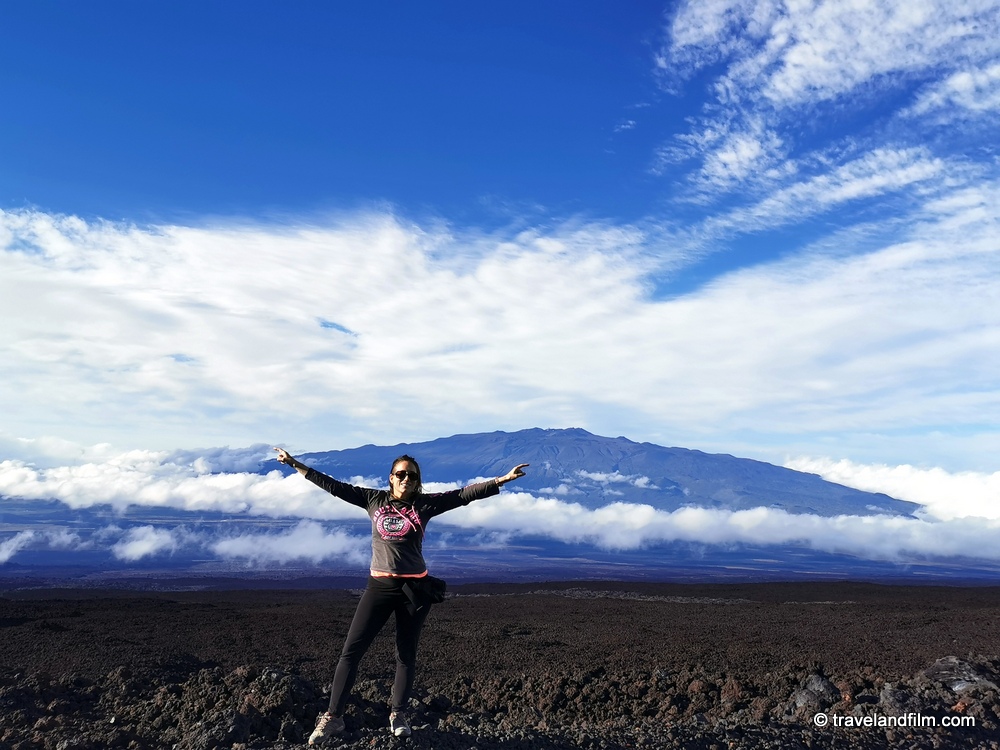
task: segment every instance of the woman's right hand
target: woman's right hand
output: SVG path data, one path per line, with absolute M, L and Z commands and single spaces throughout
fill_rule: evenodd
M 274 449 L 278 454 L 277 459 L 279 462 L 289 466 L 303 476 L 307 475 L 309 471 L 309 467 L 296 459 L 284 449 L 276 447 Z

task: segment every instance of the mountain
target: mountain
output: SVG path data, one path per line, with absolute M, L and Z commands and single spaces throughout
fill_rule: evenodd
M 593 509 L 614 502 L 643 503 L 668 512 L 686 506 L 733 510 L 767 507 L 824 516 L 851 515 L 885 515 L 912 516 L 918 505 L 881 494 L 865 492 L 822 480 L 819 476 L 733 456 L 631 441 L 623 437 L 610 438 L 594 435 L 582 429 L 535 429 L 509 433 L 503 432 L 457 435 L 427 442 L 386 446 L 367 445 L 351 449 L 302 454 L 299 459 L 318 470 L 341 479 L 359 476 L 385 481 L 394 458 L 404 453 L 416 457 L 426 482 L 465 482 L 473 478 L 500 476 L 519 463 L 531 463 L 528 474 L 509 489 L 553 496 Z M 292 471 L 271 460 L 261 468 L 265 472 L 279 468 L 286 473 Z
M 503 474 L 518 463 L 529 463 L 527 475 L 493 499 L 436 520 L 423 548 L 430 569 L 452 581 L 530 581 L 595 579 L 698 581 L 790 580 L 857 580 L 991 583 L 1000 580 L 1000 562 L 982 547 L 978 526 L 964 523 L 932 531 L 916 504 L 827 482 L 820 477 L 749 459 L 594 435 L 582 429 L 530 430 L 459 435 L 424 442 L 299 454 L 305 463 L 340 479 L 368 486 L 384 486 L 393 459 L 404 453 L 417 457 L 430 490 Z M 310 587 L 351 585 L 366 574 L 371 523 L 299 479 L 277 483 L 271 472 L 292 473 L 269 456 L 265 445 L 246 449 L 178 452 L 138 481 L 129 474 L 129 487 L 150 488 L 155 502 L 79 504 L 57 499 L 0 498 L 0 588 L 43 585 L 166 587 L 264 585 Z M 178 476 L 177 467 L 200 463 L 197 477 Z M 706 511 L 670 513 L 692 507 Z M 932 539 L 952 540 L 937 546 Z

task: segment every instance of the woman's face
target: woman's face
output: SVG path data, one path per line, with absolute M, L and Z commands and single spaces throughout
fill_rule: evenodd
M 419 481 L 416 467 L 410 462 L 405 460 L 396 463 L 392 468 L 389 480 L 392 498 L 405 500 L 414 494 L 419 485 Z

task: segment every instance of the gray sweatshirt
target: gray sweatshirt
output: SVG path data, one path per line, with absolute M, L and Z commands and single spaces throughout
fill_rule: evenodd
M 467 486 L 462 489 L 439 493 L 418 493 L 405 502 L 392 499 L 388 491 L 359 487 L 342 482 L 311 468 L 304 477 L 333 495 L 366 510 L 372 521 L 372 547 L 371 574 L 380 575 L 420 576 L 428 572 L 422 553 L 423 530 L 430 518 L 476 500 L 498 494 L 500 485 L 495 479 Z

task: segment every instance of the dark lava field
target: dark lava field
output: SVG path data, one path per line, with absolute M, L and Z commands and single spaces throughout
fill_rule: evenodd
M 893 586 L 857 583 L 651 584 L 603 582 L 456 585 L 446 602 L 435 606 L 424 629 L 412 709 L 415 729 L 411 739 L 396 739 L 387 732 L 388 693 L 394 667 L 391 623 L 367 655 L 346 720 L 348 730 L 328 747 L 546 750 L 652 748 L 1000 748 L 1000 587 Z M 327 701 L 325 690 L 360 592 L 356 590 L 266 590 L 158 592 L 117 590 L 29 589 L 0 592 L 0 750 L 99 748 L 256 749 L 301 747 Z

